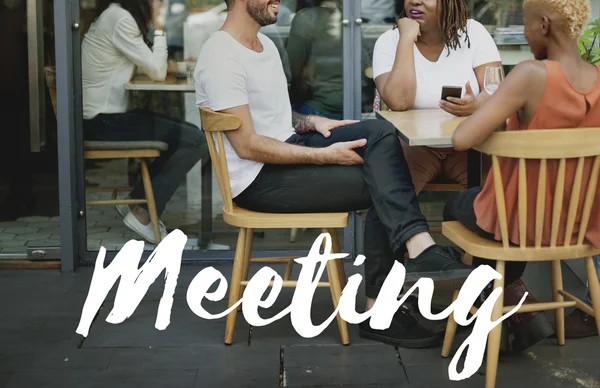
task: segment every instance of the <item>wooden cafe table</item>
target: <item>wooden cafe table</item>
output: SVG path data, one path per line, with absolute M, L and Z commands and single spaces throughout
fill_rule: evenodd
M 440 109 L 432 109 L 428 110 L 412 110 L 400 112 L 396 111 L 376 111 L 377 118 L 383 119 L 393 124 L 396 129 L 399 136 L 410 146 L 452 147 L 451 139 L 454 132 L 457 127 L 466 117 L 457 117 Z M 468 151 L 467 177 L 468 187 L 475 187 L 481 185 L 481 155 L 478 151 L 472 150 Z
M 186 92 L 195 92 L 195 86 L 192 84 L 188 84 L 187 79 L 179 79 L 172 75 L 168 75 L 164 81 L 154 81 L 146 75 L 134 75 L 130 81 L 125 86 L 125 90 L 140 91 L 163 91 Z

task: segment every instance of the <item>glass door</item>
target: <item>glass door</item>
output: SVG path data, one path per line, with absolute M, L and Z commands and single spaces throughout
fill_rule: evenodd
M 355 48 L 361 47 L 359 9 L 355 0 L 281 0 L 277 23 L 265 27 L 260 31 L 270 37 L 278 48 L 288 81 L 288 90 L 294 109 L 302 113 L 314 112 L 340 118 L 361 118 L 363 85 L 361 80 L 368 63 L 356 62 L 356 58 L 368 58 Z M 225 224 L 222 215 L 222 201 L 216 179 L 209 163 L 201 160 L 189 170 L 159 215 L 167 230 L 181 229 L 189 236 L 183 259 L 231 259 L 237 238 L 237 229 Z M 222 0 L 162 0 L 164 29 L 167 35 L 169 59 L 175 62 L 194 61 L 207 38 L 221 27 L 227 11 Z M 87 260 L 94 260 L 100 247 L 107 248 L 109 258 L 117 253 L 126 242 L 141 237 L 124 223 L 123 216 L 111 206 L 85 206 L 83 210 L 86 227 L 80 253 Z M 132 107 L 183 122 L 199 131 L 200 121 L 193 90 L 170 91 L 154 90 L 130 90 L 129 99 Z M 94 189 L 101 186 L 129 186 L 139 180 L 139 163 L 135 160 L 107 160 L 87 161 L 81 162 L 85 170 L 77 172 L 78 181 L 85 182 L 85 200 L 99 200 L 101 194 Z M 254 254 L 261 257 L 276 256 L 305 255 L 320 232 L 316 230 L 289 230 L 257 229 L 255 233 Z M 95 12 L 96 2 L 80 0 L 79 8 L 82 40 Z M 346 253 L 355 254 L 356 224 L 354 218 L 350 226 L 338 235 Z M 146 251 L 151 252 L 155 245 L 146 242 Z M 126 190 L 117 193 L 119 197 L 125 197 L 130 193 Z M 75 73 L 75 84 L 81 84 L 81 77 Z M 75 60 L 74 71 L 82 65 Z M 176 79 L 177 74 L 170 74 L 171 79 Z
M 58 148 L 58 132 L 53 100 L 55 94 L 49 84 L 55 81 L 55 74 L 50 70 L 54 65 L 54 41 L 53 0 L 14 0 L 0 2 L 0 33 L 7 38 L 1 40 L 0 48 L 5 55 L 0 66 L 0 88 L 3 102 L 0 106 L 3 119 L 3 139 L 0 151 L 3 168 L 0 177 L 0 266 L 49 267 L 58 268 L 61 255 L 60 243 Z

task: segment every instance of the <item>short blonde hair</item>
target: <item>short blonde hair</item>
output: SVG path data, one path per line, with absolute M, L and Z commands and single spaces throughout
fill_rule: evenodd
M 583 33 L 585 28 L 588 23 L 591 11 L 590 0 L 524 0 L 523 7 L 532 6 L 540 7 L 537 9 L 546 9 L 556 14 L 562 18 L 564 23 L 564 32 L 572 39 L 578 40 Z

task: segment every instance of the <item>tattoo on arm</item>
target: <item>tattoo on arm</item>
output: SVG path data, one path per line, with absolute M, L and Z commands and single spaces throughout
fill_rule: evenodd
M 310 121 L 311 116 L 307 116 L 300 114 L 296 112 L 292 112 L 292 118 L 293 126 L 297 134 L 301 135 L 310 132 L 314 130 L 314 125 Z

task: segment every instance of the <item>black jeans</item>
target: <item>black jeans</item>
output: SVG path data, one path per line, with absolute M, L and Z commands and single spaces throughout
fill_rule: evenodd
M 101 114 L 90 120 L 84 120 L 84 139 L 102 141 L 161 141 L 168 144 L 168 150 L 164 152 L 149 165 L 149 169 L 158 215 L 162 214 L 168 202 L 190 169 L 199 161 L 208 159 L 208 148 L 205 135 L 200 129 L 192 124 L 175 120 L 152 113 L 140 111 L 132 111 L 127 113 L 113 114 Z M 142 199 L 146 197 L 141 179 L 135 186 L 129 196 L 134 199 Z
M 476 187 L 458 193 L 451 198 L 447 203 L 444 209 L 443 221 L 458 221 L 470 230 L 482 237 L 490 240 L 495 241 L 494 235 L 483 230 L 477 224 L 477 220 L 474 208 L 474 202 L 477 196 L 481 191 L 482 187 Z M 522 276 L 526 267 L 526 262 L 506 262 L 505 269 L 505 285 L 511 284 Z M 485 264 L 495 267 L 495 261 L 473 257 L 473 266 L 476 267 L 480 265 Z
M 370 208 L 365 225 L 364 249 L 366 258 L 365 267 L 366 295 L 370 298 L 376 298 L 383 283 L 394 263 L 395 258 L 402 259 L 406 241 L 418 233 L 429 231 L 427 222 L 420 209 L 408 167 L 395 128 L 384 120 L 368 120 L 332 130 L 329 139 L 315 132 L 304 135 L 292 135 L 287 142 L 306 147 L 326 147 L 334 143 L 357 140 L 367 138 L 367 146 L 355 149 L 364 160 L 364 164 L 352 166 L 332 165 L 265 165 L 256 179 L 246 190 L 233 200 L 241 207 L 256 211 L 282 213 L 335 212 L 355 211 Z

